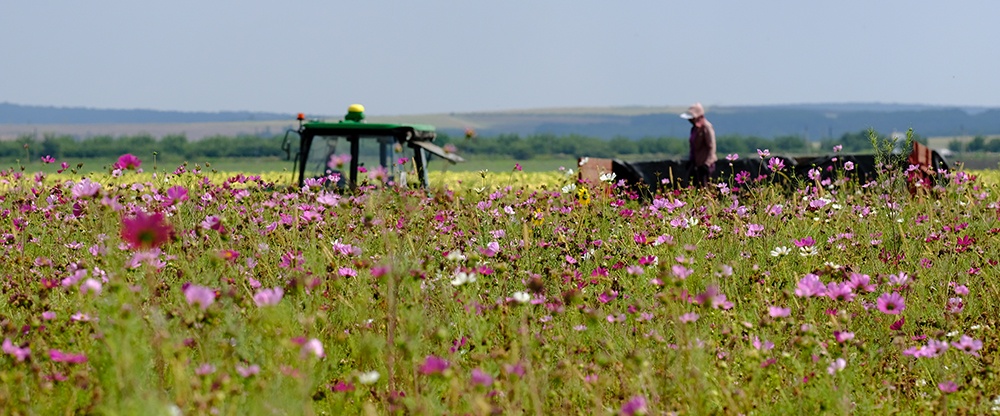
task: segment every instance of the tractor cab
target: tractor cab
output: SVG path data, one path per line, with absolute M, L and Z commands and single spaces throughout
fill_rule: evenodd
M 407 184 L 406 172 L 415 172 L 421 187 L 428 188 L 427 164 L 430 154 L 439 157 L 451 163 L 463 162 L 462 158 L 432 143 L 436 136 L 435 127 L 430 125 L 365 123 L 364 106 L 355 104 L 350 106 L 344 120 L 336 121 L 306 120 L 302 114 L 298 115 L 299 129 L 286 132 L 283 147 L 290 160 L 292 158 L 290 134 L 295 132 L 299 137 L 299 148 L 294 160 L 298 178 L 298 186 L 303 187 L 307 178 L 321 178 L 337 173 L 341 178 L 337 187 L 355 189 L 359 182 L 358 176 L 360 172 L 386 182 L 391 181 L 400 184 Z

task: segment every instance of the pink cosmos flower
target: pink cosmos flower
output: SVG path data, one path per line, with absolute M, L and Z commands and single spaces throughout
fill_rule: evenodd
M 944 393 L 955 393 L 958 389 L 958 385 L 954 381 L 949 380 L 939 383 L 938 386 L 939 390 Z
M 878 310 L 886 314 L 899 315 L 905 307 L 905 300 L 899 293 L 895 292 L 885 293 L 876 300 Z
M 699 319 L 700 315 L 694 312 L 690 312 L 680 316 L 678 319 L 681 323 L 690 323 L 695 322 Z
M 301 356 L 305 357 L 310 354 L 318 358 L 324 357 L 325 355 L 324 348 L 321 342 L 317 338 L 312 338 L 302 344 Z
M 853 332 L 849 332 L 845 331 L 844 332 L 838 331 L 834 331 L 835 340 L 839 343 L 843 343 L 854 339 L 855 335 Z
M 648 413 L 647 403 L 645 398 L 642 396 L 633 396 L 630 400 L 624 403 L 621 408 L 621 414 L 628 416 L 640 415 L 644 415 Z
M 423 363 L 418 370 L 421 374 L 430 375 L 441 374 L 450 367 L 449 362 L 442 358 L 431 355 L 427 355 Z
M 121 238 L 133 249 L 146 250 L 159 247 L 168 241 L 171 237 L 173 233 L 173 228 L 165 221 L 163 213 L 158 212 L 150 215 L 138 210 L 134 217 L 127 217 L 122 219 L 121 234 Z
M 796 296 L 803 297 L 822 296 L 825 294 L 826 288 L 817 275 L 810 273 L 801 278 L 794 293 Z
M 187 189 L 182 186 L 173 186 L 167 190 L 166 194 L 168 199 L 168 205 L 174 205 L 181 202 L 188 201 L 189 197 Z
M 849 283 L 851 287 L 854 291 L 859 291 L 863 290 L 870 293 L 875 291 L 875 285 L 870 283 L 870 276 L 868 275 L 851 272 L 850 277 Z
M 94 293 L 95 295 L 99 295 L 102 290 L 102 283 L 92 278 L 88 278 L 80 287 L 81 294 L 86 294 L 90 292 Z
M 14 356 L 18 362 L 23 362 L 30 354 L 30 349 L 27 347 L 20 347 L 12 343 L 12 342 L 9 338 L 5 338 L 2 345 L 2 351 L 7 354 Z
M 978 351 L 983 347 L 982 341 L 978 340 L 972 338 L 967 335 L 961 335 L 959 342 L 952 342 L 950 345 L 971 355 L 979 356 Z
M 141 164 L 141 160 L 135 156 L 131 154 L 124 154 L 119 157 L 117 162 L 114 164 L 114 168 L 119 169 L 126 169 L 133 170 L 138 169 Z
M 275 305 L 280 302 L 283 297 L 284 292 L 281 287 L 274 287 L 276 288 L 265 289 L 260 291 L 253 296 L 253 300 L 259 307 Z
M 790 315 L 790 308 L 786 308 L 775 306 L 769 306 L 769 316 L 775 318 L 786 317 Z
M 84 178 L 73 186 L 71 190 L 71 195 L 76 199 L 90 198 L 98 194 L 101 189 L 101 185 L 86 178 Z
M 203 286 L 195 285 L 189 285 L 183 290 L 186 299 L 189 305 L 198 305 L 202 310 L 206 310 L 215 300 L 216 296 L 214 290 Z
M 489 374 L 478 368 L 474 368 L 471 372 L 470 380 L 473 384 L 488 387 L 493 384 L 493 378 Z
M 796 247 L 810 247 L 815 245 L 815 241 L 811 236 L 807 236 L 807 237 L 793 241 Z
M 844 358 L 838 358 L 832 361 L 828 367 L 827 372 L 831 375 L 833 375 L 847 367 L 846 366 L 847 362 Z
M 49 349 L 49 355 L 50 359 L 55 362 L 64 362 L 72 364 L 76 364 L 83 363 L 87 362 L 87 356 L 84 354 L 79 354 L 65 353 L 59 350 L 55 349 Z
M 259 365 L 254 364 L 248 366 L 240 364 L 236 364 L 236 370 L 239 375 L 244 378 L 247 378 L 257 374 L 261 371 Z
M 826 296 L 833 300 L 849 302 L 854 299 L 855 295 L 852 290 L 852 286 L 848 283 L 838 284 L 834 282 L 830 282 L 827 287 L 825 292 Z

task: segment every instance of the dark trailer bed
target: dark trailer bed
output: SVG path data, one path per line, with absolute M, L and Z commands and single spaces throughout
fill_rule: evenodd
M 666 188 L 673 189 L 688 188 L 691 179 L 686 160 L 674 159 L 630 162 L 617 159 L 591 158 L 584 157 L 578 160 L 580 180 L 591 183 L 598 183 L 602 174 L 613 173 L 617 179 L 621 179 L 634 188 L 643 188 L 652 193 Z M 833 155 L 796 157 L 774 156 L 769 157 L 780 159 L 784 167 L 782 171 L 790 180 L 807 179 L 810 170 L 818 169 L 822 179 L 831 179 L 837 170 L 842 168 L 849 162 L 854 165 L 850 174 L 863 184 L 876 178 L 878 171 L 875 154 L 835 154 Z M 905 171 L 912 164 L 919 168 L 908 177 L 912 183 L 923 177 L 927 183 L 933 183 L 937 171 L 950 168 L 945 159 L 935 151 L 915 141 L 906 158 L 900 153 L 893 158 Z M 728 182 L 741 172 L 748 172 L 753 179 L 761 175 L 774 175 L 767 161 L 759 158 L 741 158 L 733 161 L 723 159 L 716 162 L 710 181 L 714 183 Z

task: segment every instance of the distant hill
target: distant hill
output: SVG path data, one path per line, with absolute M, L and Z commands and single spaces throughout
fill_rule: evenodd
M 985 135 L 1000 135 L 1000 108 L 931 106 L 915 104 L 836 103 L 832 104 L 799 104 L 760 106 L 708 106 L 708 115 L 719 135 L 734 134 L 770 138 L 789 134 L 815 140 L 856 132 L 871 127 L 883 133 L 913 129 L 923 137 Z M 22 134 L 66 134 L 77 136 L 150 134 L 157 137 L 169 134 L 184 134 L 193 140 L 212 135 L 277 135 L 295 125 L 294 114 L 254 112 L 196 112 L 45 107 L 0 103 L 0 139 L 9 139 Z M 645 106 L 530 109 L 502 111 L 391 116 L 368 114 L 370 122 L 422 123 L 434 125 L 447 134 L 462 135 L 466 128 L 473 128 L 481 135 L 550 133 L 559 135 L 576 134 L 610 139 L 618 136 L 632 138 L 671 136 L 686 137 L 690 125 L 676 116 L 686 108 L 682 106 L 646 107 Z
M 295 115 L 258 112 L 190 112 L 135 109 L 101 109 L 62 107 L 26 106 L 2 102 L 0 106 L 0 124 L 28 124 L 35 125 L 58 124 L 130 124 L 175 123 L 228 122 L 283 120 L 294 119 Z

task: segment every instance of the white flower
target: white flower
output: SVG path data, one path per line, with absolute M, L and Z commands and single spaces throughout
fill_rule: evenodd
M 454 278 L 449 282 L 454 286 L 460 286 L 467 283 L 471 283 L 476 281 L 475 273 L 468 273 L 459 270 L 455 272 Z
M 519 292 L 514 292 L 511 297 L 513 300 L 519 303 L 523 304 L 528 302 L 531 300 L 531 296 L 527 293 L 522 291 L 517 291 Z
M 465 257 L 462 252 L 458 250 L 457 250 L 449 252 L 446 256 L 446 259 L 454 261 L 464 261 L 468 258 Z
M 604 173 L 600 175 L 600 180 L 604 182 L 613 182 L 616 178 L 616 174 L 612 173 Z
M 807 247 L 799 247 L 800 255 L 801 256 L 803 257 L 814 256 L 818 254 L 818 252 L 815 246 L 809 246 Z
M 589 158 L 588 157 L 584 157 L 579 160 L 578 166 L 582 166 L 581 167 L 589 162 Z
M 370 385 L 375 383 L 379 380 L 380 376 L 378 372 L 373 370 L 373 371 L 366 372 L 358 374 L 357 378 L 359 383 L 365 385 Z
M 573 192 L 577 189 L 576 185 L 571 183 L 561 188 L 563 194 L 569 194 Z
M 790 254 L 791 250 L 787 247 L 783 246 L 779 246 L 774 249 L 770 252 L 770 255 L 774 257 L 784 256 Z

